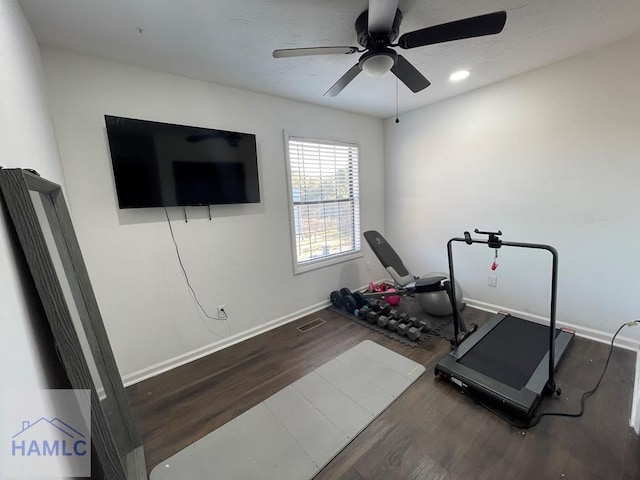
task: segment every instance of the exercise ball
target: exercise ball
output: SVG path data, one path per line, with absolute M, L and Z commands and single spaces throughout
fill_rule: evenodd
M 419 293 L 415 295 L 417 303 L 426 313 L 435 316 L 442 316 L 451 315 L 452 311 L 450 299 L 445 290 L 435 292 Z M 456 281 L 455 291 L 456 301 L 460 310 L 462 307 L 463 292 L 459 283 Z M 448 278 L 447 274 L 440 272 L 433 272 L 423 276 L 424 277 L 435 277 Z

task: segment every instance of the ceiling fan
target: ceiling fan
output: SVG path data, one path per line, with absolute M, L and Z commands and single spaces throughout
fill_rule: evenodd
M 398 37 L 402 14 L 398 7 L 398 0 L 369 0 L 369 8 L 358 16 L 355 25 L 358 42 L 364 49 L 352 46 L 338 46 L 280 49 L 273 51 L 273 58 L 281 58 L 314 55 L 363 53 L 355 64 L 323 95 L 333 97 L 337 95 L 363 70 L 371 76 L 381 76 L 390 71 L 411 90 L 415 93 L 427 88 L 431 84 L 410 62 L 390 47 L 397 47 L 408 49 L 451 41 L 501 33 L 506 22 L 506 11 L 501 11 L 455 21 L 425 28 L 404 34 L 399 38 L 397 43 L 393 43 Z

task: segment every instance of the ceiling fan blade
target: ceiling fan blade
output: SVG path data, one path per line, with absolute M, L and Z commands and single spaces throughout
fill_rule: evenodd
M 393 24 L 398 6 L 398 0 L 369 0 L 368 17 L 368 31 L 372 34 L 386 34 L 390 32 Z
M 357 63 L 343 75 L 323 96 L 333 97 L 337 96 L 354 78 L 362 71 L 359 63 Z
M 398 55 L 396 62 L 391 70 L 396 76 L 400 80 L 411 90 L 416 93 L 424 89 L 430 85 L 429 80 L 424 77 L 412 64 L 401 55 Z
M 334 54 L 352 54 L 358 51 L 357 47 L 347 46 L 333 46 L 329 47 L 315 47 L 303 48 L 283 49 L 273 50 L 273 58 L 281 58 L 302 56 Z
M 451 22 L 422 29 L 407 33 L 401 36 L 398 41 L 398 45 L 402 48 L 407 49 L 434 44 L 463 39 L 500 33 L 503 29 L 506 22 L 506 10 L 492 13 Z

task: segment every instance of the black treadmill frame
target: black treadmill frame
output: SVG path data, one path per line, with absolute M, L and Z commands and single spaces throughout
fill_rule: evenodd
M 552 271 L 549 340 L 549 347 L 547 352 L 525 386 L 520 391 L 457 362 L 461 358 L 486 336 L 501 322 L 507 320 L 510 315 L 497 314 L 471 336 L 465 338 L 464 342 L 460 341 L 460 330 L 464 331 L 464 322 L 460 311 L 456 307 L 455 289 L 447 288 L 453 306 L 455 349 L 436 364 L 435 374 L 450 380 L 465 390 L 497 401 L 515 413 L 531 416 L 544 394 L 556 392 L 555 372 L 557 365 L 573 337 L 573 333 L 561 329 L 556 339 L 556 317 L 558 254 L 555 248 L 548 245 L 532 243 L 502 241 L 498 236 L 502 232 L 481 232 L 476 229 L 476 233 L 485 233 L 489 235 L 488 240 L 472 238 L 469 232 L 465 232 L 465 238 L 452 238 L 447 244 L 449 267 L 449 277 L 451 284 L 455 284 L 455 274 L 453 264 L 453 244 L 459 242 L 471 245 L 475 243 L 487 245 L 491 248 L 500 248 L 504 246 L 542 250 L 550 252 L 552 256 Z

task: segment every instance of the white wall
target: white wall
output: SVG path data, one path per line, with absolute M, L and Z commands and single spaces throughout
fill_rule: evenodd
M 627 40 L 401 116 L 398 126 L 390 119 L 385 121 L 386 230 L 391 241 L 414 271 L 447 270 L 446 240 L 472 229 L 502 229 L 505 239 L 553 244 L 560 253 L 558 320 L 578 327 L 581 333 L 607 340 L 622 322 L 640 317 L 638 261 L 639 257 L 640 217 L 638 182 L 640 175 L 640 93 L 636 80 L 640 74 L 640 35 Z M 486 286 L 493 253 L 487 247 L 457 245 L 455 267 L 468 299 L 548 318 L 548 292 L 550 263 L 543 254 L 501 249 L 497 289 Z M 640 329 L 622 331 L 626 346 L 637 347 Z
M 39 50 L 29 26 L 15 0 L 0 0 L 0 109 L 0 165 L 6 168 L 26 167 L 36 169 L 44 176 L 58 183 L 64 182 L 45 93 Z M 0 207 L 0 382 L 3 390 L 67 388 L 67 379 L 61 376 L 47 321 L 44 316 L 5 208 Z M 2 466 L 0 461 L 0 479 L 2 476 Z
M 294 276 L 291 252 L 283 128 L 312 135 L 342 138 L 359 142 L 361 149 L 361 230 L 384 228 L 383 124 L 380 120 L 95 59 L 45 47 L 43 61 L 53 115 L 75 226 L 104 320 L 120 368 L 126 380 L 134 381 L 244 337 L 269 325 L 292 318 L 327 300 L 330 291 L 342 286 L 357 287 L 384 275 L 376 259 L 369 256 L 353 261 Z M 258 205 L 212 207 L 214 219 L 210 222 L 205 208 L 188 208 L 189 223 L 182 221 L 182 209 L 170 209 L 174 230 L 189 277 L 205 308 L 215 316 L 217 305 L 225 304 L 229 319 L 226 323 L 207 320 L 197 310 L 182 276 L 162 209 L 118 210 L 104 122 L 104 114 L 254 133 L 257 138 L 262 203 Z M 365 271 L 365 261 L 371 261 L 372 271 Z

